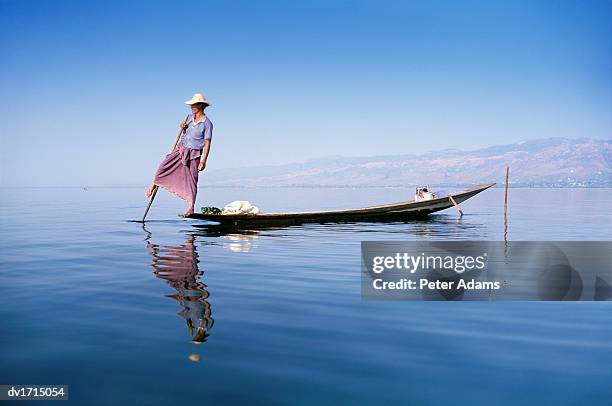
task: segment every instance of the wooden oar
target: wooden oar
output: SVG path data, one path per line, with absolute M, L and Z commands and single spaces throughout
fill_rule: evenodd
M 159 189 L 159 188 L 156 184 L 151 195 L 150 200 L 142 218 L 141 222 L 144 223 L 146 217 L 155 198 L 156 194 Z M 184 130 L 185 129 L 181 128 L 175 138 L 175 140 L 170 150 L 170 153 L 174 150 L 179 141 L 180 138 L 184 131 Z M 187 115 L 184 120 L 186 123 L 188 116 L 188 115 Z
M 462 210 L 461 210 L 459 206 L 455 201 L 452 195 L 450 194 L 449 193 L 449 198 L 460 215 L 461 218 L 464 214 Z

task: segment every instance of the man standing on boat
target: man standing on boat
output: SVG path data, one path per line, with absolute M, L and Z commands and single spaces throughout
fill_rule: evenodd
M 175 196 L 188 202 L 188 207 L 183 216 L 187 216 L 193 213 L 197 192 L 198 173 L 205 169 L 211 143 L 213 126 L 211 121 L 203 112 L 210 104 L 201 93 L 195 93 L 192 98 L 184 103 L 190 106 L 192 112 L 180 124 L 182 134 L 174 150 L 166 156 L 159 166 L 152 183 L 145 193 L 148 198 L 153 194 L 156 186 L 163 187 Z

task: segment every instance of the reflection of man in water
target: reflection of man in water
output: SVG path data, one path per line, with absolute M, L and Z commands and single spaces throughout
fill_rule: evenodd
M 193 342 L 198 344 L 206 341 L 214 322 L 211 316 L 211 306 L 207 299 L 210 293 L 205 290 L 206 285 L 199 281 L 199 277 L 204 274 L 198 268 L 199 261 L 194 242 L 195 237 L 188 234 L 186 243 L 179 246 L 161 246 L 149 243 L 147 245 L 153 257 L 151 265 L 155 269 L 154 273 L 158 278 L 166 280 L 169 286 L 175 289 L 177 293 L 166 296 L 178 301 L 182 308 L 177 314 L 185 320 Z

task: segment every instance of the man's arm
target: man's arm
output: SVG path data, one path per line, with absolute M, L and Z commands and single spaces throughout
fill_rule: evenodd
M 203 152 L 200 158 L 200 161 L 198 167 L 198 171 L 202 171 L 204 170 L 206 166 L 206 162 L 209 154 L 211 142 L 211 140 L 205 139 L 204 141 Z

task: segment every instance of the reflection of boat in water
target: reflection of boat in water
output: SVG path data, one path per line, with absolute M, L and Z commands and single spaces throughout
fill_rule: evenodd
M 188 234 L 185 244 L 174 246 L 161 246 L 150 242 L 151 235 L 148 231 L 147 246 L 150 250 L 153 257 L 151 265 L 154 269 L 155 276 L 166 281 L 176 292 L 166 296 L 177 301 L 183 309 L 176 314 L 184 319 L 193 342 L 198 344 L 204 342 L 208 339 L 214 321 L 211 315 L 211 306 L 208 301 L 209 293 L 206 289 L 206 285 L 199 280 L 203 273 L 198 266 L 199 261 L 195 243 L 195 235 Z
M 189 217 L 217 222 L 223 225 L 234 226 L 249 225 L 260 226 L 258 225 L 317 223 L 332 222 L 351 222 L 360 221 L 373 222 L 393 220 L 397 221 L 425 217 L 432 213 L 453 207 L 455 203 L 460 203 L 493 186 L 494 183 L 475 186 L 459 193 L 426 200 L 416 201 L 412 200 L 398 203 L 343 210 L 276 213 L 240 214 L 229 215 L 193 213 Z

